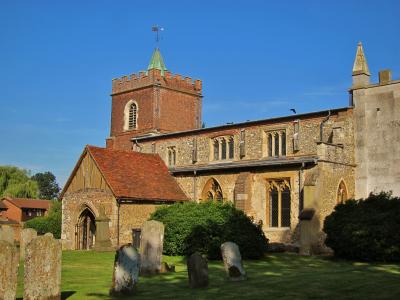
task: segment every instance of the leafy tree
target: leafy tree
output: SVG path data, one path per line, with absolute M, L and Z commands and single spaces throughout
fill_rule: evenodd
M 30 178 L 37 182 L 39 187 L 39 197 L 43 199 L 47 199 L 51 200 L 57 198 L 60 191 L 60 187 L 56 181 L 56 177 L 51 172 L 47 171 L 48 172 L 41 173 L 37 173 L 33 176 Z
M 39 188 L 37 182 L 31 179 L 29 175 L 29 171 L 12 166 L 0 166 L 0 197 L 7 196 L 13 197 L 30 198 L 34 198 L 38 197 L 39 192 Z
M 221 253 L 220 247 L 222 243 L 229 241 L 234 242 L 239 246 L 241 254 L 243 258 L 257 259 L 263 256 L 267 249 L 268 243 L 268 239 L 265 237 L 261 227 L 255 224 L 245 215 L 243 211 L 238 210 L 231 204 L 221 204 L 210 202 L 197 203 L 193 202 L 160 207 L 151 215 L 150 219 L 160 221 L 165 225 L 164 248 L 164 254 L 171 255 L 190 255 L 197 251 L 205 255 L 210 259 L 221 259 Z
M 393 197 L 391 193 L 382 192 L 378 194 L 371 193 L 368 198 L 357 200 L 350 200 L 336 206 L 334 211 L 331 215 L 327 216 L 324 222 L 324 231 L 327 235 L 325 244 L 334 250 L 336 256 L 344 258 L 368 261 L 400 261 L 400 197 Z

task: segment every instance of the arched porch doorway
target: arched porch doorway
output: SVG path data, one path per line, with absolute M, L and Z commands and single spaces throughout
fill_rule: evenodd
M 95 241 L 96 225 L 95 221 L 95 217 L 92 211 L 87 207 L 81 212 L 81 213 L 78 219 L 75 230 L 75 249 L 80 250 L 90 250 L 93 246 Z

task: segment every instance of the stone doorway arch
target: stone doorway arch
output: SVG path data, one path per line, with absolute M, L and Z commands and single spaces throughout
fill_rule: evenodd
M 75 250 L 88 250 L 93 248 L 95 242 L 96 226 L 95 216 L 92 210 L 88 207 L 84 207 L 84 208 L 80 214 L 77 223 L 75 227 Z

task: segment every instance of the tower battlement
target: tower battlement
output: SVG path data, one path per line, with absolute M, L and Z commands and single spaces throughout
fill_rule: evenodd
M 161 75 L 161 71 L 157 69 L 151 69 L 146 72 L 142 71 L 138 73 L 127 76 L 123 76 L 112 80 L 112 95 L 117 94 L 141 88 L 149 86 L 157 85 L 163 87 L 180 91 L 186 93 L 201 95 L 202 91 L 202 81 L 198 79 L 194 80 L 190 77 L 184 77 L 179 74 L 172 74 L 171 72 L 167 71 L 164 72 L 164 76 Z

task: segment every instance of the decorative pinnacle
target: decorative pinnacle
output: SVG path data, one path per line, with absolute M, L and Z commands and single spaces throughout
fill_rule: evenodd
M 352 72 L 353 75 L 357 75 L 364 74 L 369 76 L 370 74 L 368 66 L 365 55 L 363 49 L 362 43 L 360 42 L 359 41 L 357 48 L 356 56 L 355 59 Z

